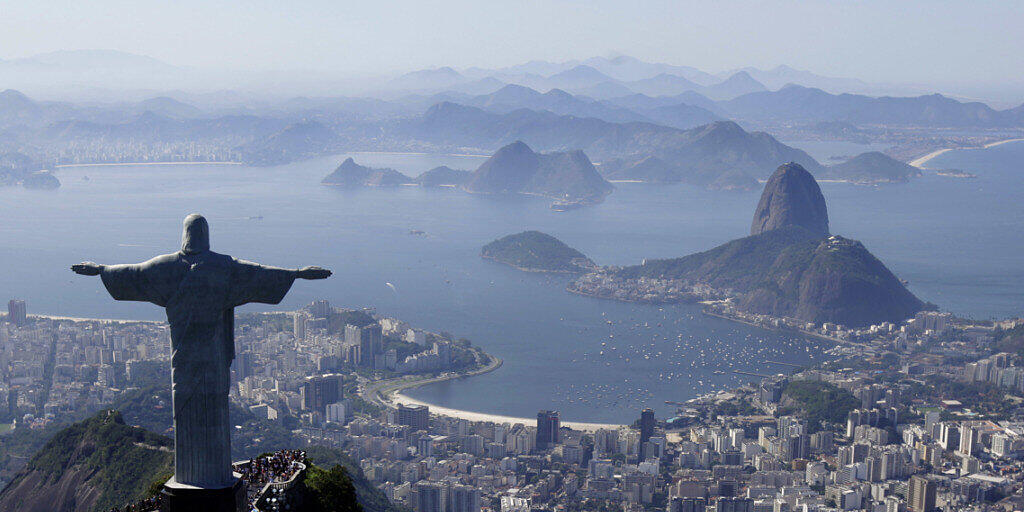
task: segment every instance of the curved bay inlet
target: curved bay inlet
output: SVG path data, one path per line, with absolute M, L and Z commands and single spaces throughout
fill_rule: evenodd
M 505 361 L 495 372 L 406 391 L 407 396 L 446 407 L 530 418 L 540 409 L 557 409 L 566 421 L 631 423 L 642 407 L 652 407 L 662 416 L 673 411 L 664 401 L 685 401 L 695 395 L 750 380 L 732 370 L 774 374 L 786 368 L 764 364 L 767 359 L 801 364 L 820 360 L 827 343 L 784 335 L 702 315 L 695 305 L 658 306 L 610 302 L 565 293 L 568 277 L 520 272 L 479 257 L 480 246 L 500 236 L 533 228 L 554 235 L 601 264 L 631 264 L 647 257 L 672 257 L 700 251 L 747 233 L 758 193 L 714 192 L 689 187 L 623 183 L 600 205 L 558 213 L 538 198 L 473 196 L 456 190 L 415 188 L 339 190 L 318 183 L 345 155 L 268 168 L 204 165 L 73 167 L 56 171 L 64 186 L 54 191 L 0 188 L 0 291 L 27 300 L 30 312 L 81 317 L 160 319 L 160 309 L 145 304 L 112 302 L 94 280 L 76 279 L 67 268 L 76 261 L 135 262 L 178 249 L 181 218 L 195 210 L 210 218 L 213 250 L 281 266 L 321 265 L 333 269 L 335 276 L 314 286 L 299 282 L 279 309 L 294 309 L 321 297 L 346 307 L 369 307 L 425 328 L 468 338 Z M 979 318 L 1017 316 L 1024 301 L 1024 269 L 1018 263 L 1024 244 L 1024 207 L 1018 200 L 1024 184 L 1019 162 L 1024 161 L 1024 143 L 1011 143 L 983 150 L 950 151 L 929 162 L 931 168 L 957 168 L 977 174 L 977 179 L 944 178 L 930 173 L 907 184 L 872 187 L 824 183 L 833 232 L 861 240 L 921 297 L 956 313 Z M 413 176 L 439 164 L 471 170 L 483 159 L 467 156 L 354 154 L 360 164 L 391 167 Z

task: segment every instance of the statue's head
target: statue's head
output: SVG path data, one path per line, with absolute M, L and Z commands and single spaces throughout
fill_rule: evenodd
M 202 215 L 196 214 L 191 214 L 184 218 L 182 240 L 182 247 L 181 251 L 185 254 L 197 254 L 210 250 L 209 235 L 209 227 L 207 221 Z

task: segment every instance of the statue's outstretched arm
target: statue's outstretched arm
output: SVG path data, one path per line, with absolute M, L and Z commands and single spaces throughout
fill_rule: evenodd
M 71 270 L 77 274 L 91 276 L 99 275 L 104 269 L 104 265 L 99 264 L 92 262 L 84 262 L 72 265 Z
M 315 266 L 309 266 L 304 268 L 296 270 L 296 277 L 302 279 L 312 280 L 325 279 L 333 274 L 330 270 Z

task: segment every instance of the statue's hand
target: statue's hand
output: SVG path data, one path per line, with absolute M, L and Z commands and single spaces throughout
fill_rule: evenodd
M 333 274 L 331 271 L 320 267 L 310 266 L 298 270 L 296 277 L 303 279 L 312 280 L 325 279 Z
M 71 270 L 80 275 L 92 276 L 99 275 L 104 268 L 104 266 L 93 262 L 85 262 L 77 264 L 71 266 Z

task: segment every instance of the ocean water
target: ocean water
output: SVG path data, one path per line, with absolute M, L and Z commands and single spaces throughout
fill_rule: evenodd
M 213 250 L 268 264 L 293 267 L 315 264 L 331 268 L 336 274 L 326 281 L 299 281 L 278 309 L 290 311 L 320 297 L 345 307 L 370 307 L 425 328 L 467 338 L 504 359 L 504 366 L 491 374 L 419 388 L 408 394 L 444 406 L 527 417 L 542 409 L 557 409 L 567 421 L 631 422 L 643 407 L 653 407 L 661 417 L 674 411 L 665 401 L 684 401 L 700 393 L 748 380 L 732 370 L 771 374 L 786 370 L 765 360 L 804 363 L 821 359 L 822 344 L 701 315 L 693 305 L 651 306 L 604 301 L 565 293 L 567 277 L 525 273 L 479 258 L 480 247 L 497 237 L 534 228 L 558 237 L 603 264 L 631 264 L 645 257 L 672 257 L 699 251 L 746 234 L 759 193 L 711 192 L 690 187 L 623 184 L 601 205 L 563 213 L 551 212 L 546 200 L 524 197 L 480 197 L 449 189 L 428 190 L 416 188 L 340 190 L 318 184 L 346 155 L 268 168 L 203 165 L 82 167 L 59 169 L 63 187 L 53 192 L 0 188 L 0 298 L 25 298 L 32 313 L 113 318 L 161 319 L 162 311 L 154 305 L 111 301 L 98 279 L 73 275 L 67 267 L 81 260 L 114 263 L 141 261 L 179 248 L 181 218 L 195 210 L 210 218 Z M 928 175 L 905 185 L 871 187 L 824 183 L 834 233 L 861 240 L 920 296 L 947 310 L 978 318 L 1018 316 L 1024 304 L 1024 271 L 1019 256 L 1024 248 L 1024 144 L 1008 144 L 986 150 L 950 152 L 930 163 L 937 168 L 962 168 L 980 176 L 972 181 Z M 483 159 L 465 156 L 356 154 L 357 163 L 389 166 L 413 176 L 441 163 L 469 170 Z

